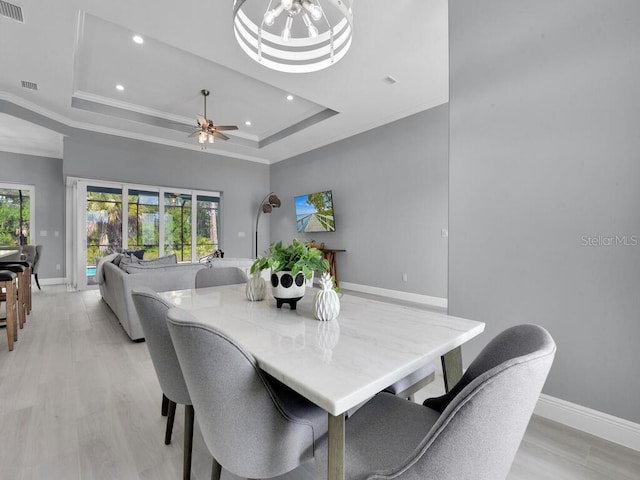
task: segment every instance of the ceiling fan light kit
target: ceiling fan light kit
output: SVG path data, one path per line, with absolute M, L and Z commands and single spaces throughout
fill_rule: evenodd
M 308 73 L 327 68 L 342 59 L 349 49 L 352 41 L 352 8 L 353 0 L 234 0 L 234 32 L 239 45 L 248 56 L 259 63 L 273 70 L 290 73 Z
M 210 93 L 208 90 L 204 89 L 201 92 L 204 102 L 204 112 L 203 116 L 197 119 L 197 130 L 190 135 L 190 137 L 197 135 L 198 142 L 204 150 L 207 144 L 213 144 L 216 138 L 228 141 L 229 137 L 219 132 L 222 130 L 226 131 L 239 129 L 238 127 L 233 125 L 214 125 L 212 120 L 207 119 L 206 100 Z

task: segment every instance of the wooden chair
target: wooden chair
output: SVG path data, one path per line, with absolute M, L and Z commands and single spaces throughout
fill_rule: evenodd
M 7 263 L 0 262 L 0 269 L 15 273 L 17 278 L 16 304 L 18 316 L 19 328 L 22 329 L 27 319 L 27 314 L 28 308 L 27 303 L 28 299 L 27 280 L 27 273 L 28 269 L 18 263 Z
M 0 293 L 0 302 L 5 301 L 6 303 L 6 319 L 5 317 L 7 338 L 9 351 L 12 351 L 14 346 L 14 342 L 17 341 L 17 327 L 16 323 L 17 319 L 17 294 L 16 283 L 17 275 L 13 272 L 5 270 L 0 270 Z

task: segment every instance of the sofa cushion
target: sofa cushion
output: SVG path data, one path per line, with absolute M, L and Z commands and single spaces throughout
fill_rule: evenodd
M 132 254 L 123 254 L 118 265 L 123 271 L 129 273 L 129 266 L 142 266 L 148 268 L 154 268 L 169 265 L 177 265 L 177 258 L 176 253 L 153 259 L 141 260 L 136 256 Z
M 153 274 L 159 273 L 158 274 L 177 271 L 183 268 L 191 266 L 195 264 L 188 263 L 184 263 L 180 264 L 176 264 L 154 265 L 132 264 L 127 265 L 123 270 L 127 273 L 131 274 L 146 273 L 153 272 Z
M 151 266 L 170 265 L 177 264 L 177 254 L 171 254 L 161 257 L 152 259 L 141 260 L 137 263 L 140 265 L 147 266 Z

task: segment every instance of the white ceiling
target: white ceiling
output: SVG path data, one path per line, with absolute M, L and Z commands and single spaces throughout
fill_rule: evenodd
M 201 89 L 211 90 L 207 103 L 207 117 L 219 124 L 240 126 L 229 141 L 208 146 L 207 152 L 268 163 L 276 162 L 362 132 L 448 101 L 448 59 L 447 0 L 353 0 L 354 32 L 352 48 L 342 60 L 326 70 L 304 74 L 289 74 L 269 70 L 247 57 L 236 43 L 232 27 L 232 0 L 197 1 L 138 0 L 67 0 L 58 3 L 45 0 L 20 0 L 14 3 L 23 8 L 24 24 L 0 16 L 0 98 L 70 126 L 200 150 L 196 140 L 188 137 L 197 116 L 203 113 Z M 24 133 L 24 123 L 9 115 L 0 115 L 0 150 L 6 149 L 9 137 L 31 141 L 42 132 Z M 21 80 L 38 83 L 38 91 L 21 88 Z M 132 41 L 134 33 L 145 37 L 141 46 Z M 115 84 L 125 85 L 125 91 L 116 91 Z M 285 100 L 288 93 L 295 97 L 292 101 Z M 388 82 L 389 75 L 398 82 Z

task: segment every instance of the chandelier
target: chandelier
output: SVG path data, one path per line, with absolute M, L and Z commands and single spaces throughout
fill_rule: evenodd
M 290 73 L 304 73 L 317 71 L 329 67 L 344 57 L 351 45 L 352 39 L 352 0 L 234 0 L 234 32 L 239 45 L 249 57 L 261 64 L 274 70 Z

